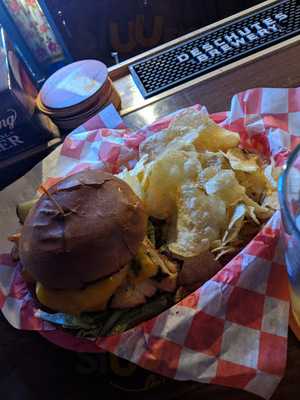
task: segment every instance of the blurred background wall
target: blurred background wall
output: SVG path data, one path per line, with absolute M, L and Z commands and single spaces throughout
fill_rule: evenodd
M 128 0 L 45 0 L 57 24 L 74 59 L 87 58 L 100 58 L 109 65 L 114 63 L 111 52 L 118 52 L 121 61 L 132 56 L 189 32 L 262 2 L 257 0 Z

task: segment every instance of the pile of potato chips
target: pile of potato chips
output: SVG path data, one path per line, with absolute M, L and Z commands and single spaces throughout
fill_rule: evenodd
M 186 109 L 176 115 L 167 129 L 148 137 L 140 146 L 140 159 L 133 170 L 120 172 L 119 177 L 127 182 L 143 201 L 150 216 L 167 221 L 169 227 L 168 232 L 167 245 L 171 252 L 183 257 L 192 257 L 210 249 L 217 259 L 228 253 L 234 253 L 256 234 L 262 223 L 268 219 L 278 207 L 277 194 L 277 184 L 279 169 L 260 160 L 258 156 L 245 151 L 239 147 L 240 141 L 239 134 L 226 130 L 212 121 L 205 110 Z

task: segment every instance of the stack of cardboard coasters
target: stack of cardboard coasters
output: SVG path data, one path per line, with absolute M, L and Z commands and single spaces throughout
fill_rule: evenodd
M 119 110 L 121 107 L 121 100 L 109 77 L 107 68 L 102 62 L 95 60 L 82 60 L 68 65 L 60 69 L 47 79 L 43 85 L 37 98 L 37 106 L 43 113 L 47 115 L 63 130 L 71 130 L 82 124 L 100 111 L 104 107 L 111 103 Z

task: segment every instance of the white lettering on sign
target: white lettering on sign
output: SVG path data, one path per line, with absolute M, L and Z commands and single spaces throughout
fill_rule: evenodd
M 274 20 L 270 17 L 269 17 L 265 19 L 261 22 L 265 25 L 266 25 L 266 27 L 272 26 L 277 23 L 276 22 L 275 20 Z
M 214 49 L 213 47 L 213 49 L 208 51 L 208 53 L 212 58 L 218 56 L 223 54 L 217 49 Z
M 229 42 L 229 44 L 233 47 L 238 48 L 247 43 L 243 37 L 239 37 L 236 33 L 232 33 L 228 35 L 226 35 L 224 36 L 225 40 Z
M 202 53 L 196 57 L 199 62 L 201 63 L 207 61 L 209 58 L 206 54 Z
M 287 19 L 288 17 L 289 16 L 285 14 L 281 12 L 281 13 L 276 14 L 275 17 L 276 20 L 281 22 L 282 21 Z
M 267 29 L 263 28 L 259 30 L 258 30 L 256 34 L 260 37 L 264 37 L 270 34 L 270 33 Z
M 202 45 L 202 49 L 205 51 L 209 51 L 213 49 L 213 46 L 209 43 L 204 43 L 206 44 Z
M 24 144 L 24 140 L 23 142 L 20 137 L 16 135 L 12 135 L 4 139 L 0 139 L 0 152 L 9 150 L 19 145 Z
M 269 26 L 268 30 L 269 28 L 269 31 L 274 32 L 278 32 L 278 29 L 276 25 L 271 25 L 273 26 Z
M 193 48 L 190 52 L 193 57 L 196 57 L 201 54 L 201 53 L 199 49 L 200 48 Z
M 222 38 L 217 38 L 219 39 L 215 39 L 213 42 L 214 45 L 217 46 L 222 46 L 224 43 L 225 45 L 225 43 Z
M 6 113 L 0 120 L 0 131 L 8 128 L 9 130 L 13 130 L 15 126 L 16 118 L 17 120 L 17 115 L 16 110 L 12 109 L 8 109 Z
M 258 31 L 262 29 L 261 23 L 259 22 L 257 22 L 253 24 L 252 23 L 251 27 L 254 28 Z
M 220 47 L 223 52 L 225 53 L 232 50 L 234 49 L 230 46 L 228 45 L 230 44 L 223 43 L 225 44 Z
M 237 31 L 238 35 L 242 37 L 247 35 L 251 33 L 251 30 L 247 27 L 243 27 L 245 28 L 239 29 Z
M 247 34 L 247 39 L 251 42 L 255 41 L 255 40 L 259 39 L 258 36 L 253 33 L 252 33 L 248 35 Z
M 242 26 L 233 31 L 230 31 L 223 35 L 203 44 L 193 48 L 190 50 L 176 56 L 179 63 L 186 62 L 192 60 L 202 63 L 207 61 L 212 60 L 216 57 L 231 51 L 235 49 L 239 49 L 249 44 L 280 30 L 281 28 L 279 24 L 287 19 L 288 15 L 281 12 L 271 17 L 265 18 L 259 21 L 256 21 L 248 26 Z
M 225 53 L 229 51 L 233 50 L 233 49 L 229 44 L 224 42 L 222 37 L 218 39 L 214 40 L 213 44 L 218 47 L 219 50 L 222 50 L 223 53 Z
M 177 58 L 180 63 L 184 62 L 188 60 L 189 60 L 189 55 L 185 53 L 183 53 L 179 55 L 178 54 Z

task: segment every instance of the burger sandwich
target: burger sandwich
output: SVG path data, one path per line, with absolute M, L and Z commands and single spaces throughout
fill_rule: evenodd
M 33 283 L 36 298 L 40 304 L 41 309 L 49 313 L 62 313 L 77 317 L 86 313 L 106 313 L 107 317 L 116 310 L 129 310 L 146 304 L 164 294 L 173 293 L 178 285 L 178 263 L 157 250 L 147 235 L 149 223 L 143 204 L 127 183 L 113 175 L 96 170 L 87 170 L 68 177 L 46 190 L 33 206 L 23 222 L 18 243 L 18 255 L 23 268 L 23 276 Z M 153 306 L 150 315 L 160 312 L 160 307 Z M 169 301 L 163 301 L 164 308 L 169 305 Z M 145 317 L 149 316 L 147 312 L 143 309 Z

